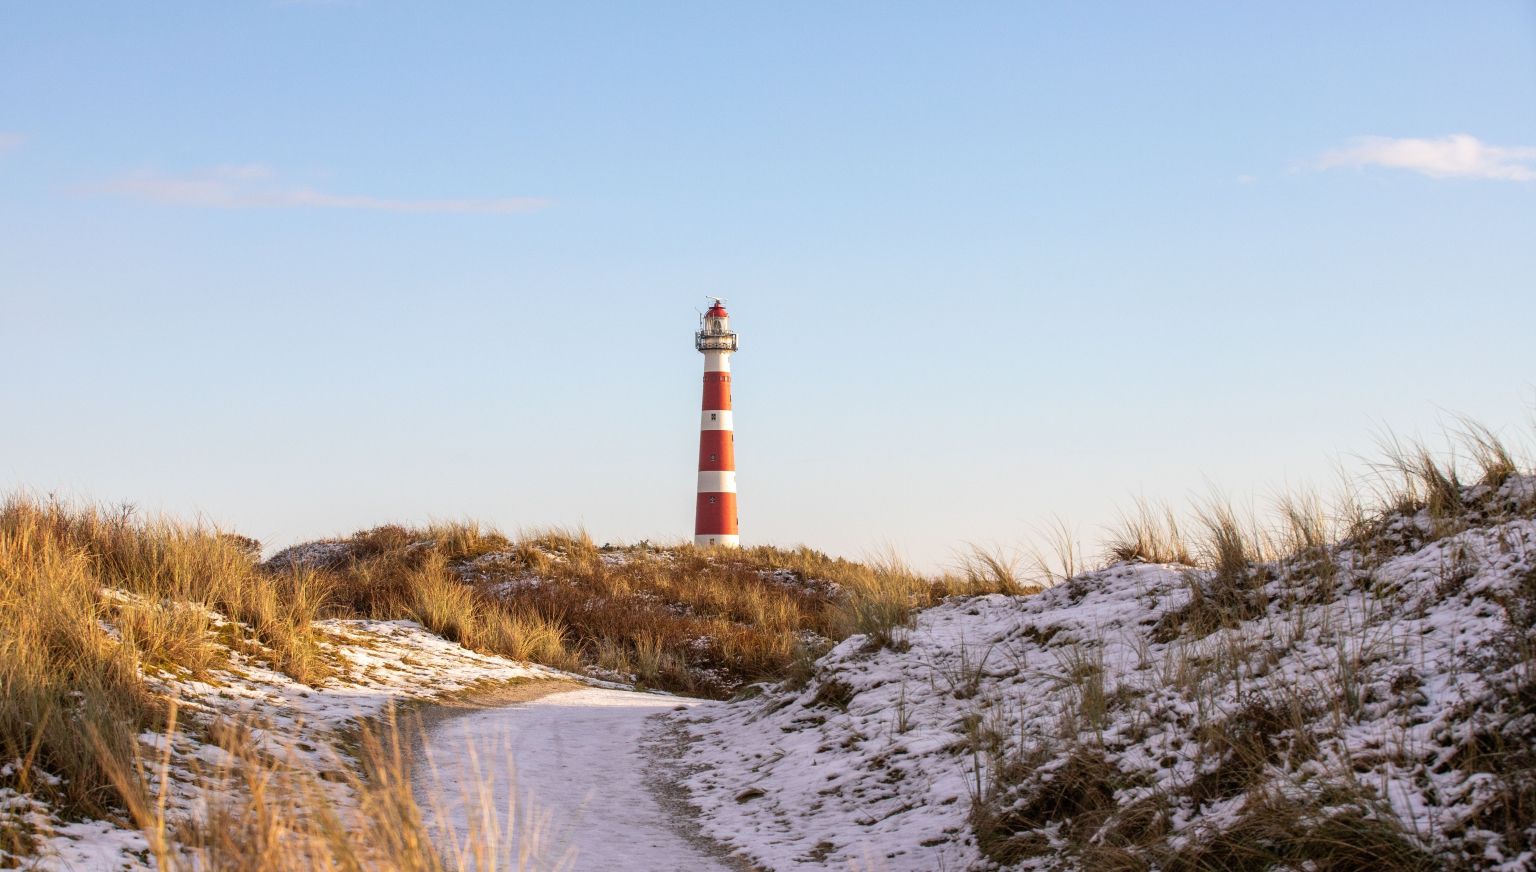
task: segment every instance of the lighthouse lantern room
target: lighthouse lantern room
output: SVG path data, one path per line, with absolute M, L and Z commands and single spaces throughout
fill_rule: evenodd
M 730 357 L 738 348 L 738 335 L 730 330 L 728 314 L 721 298 L 712 298 L 713 304 L 700 318 L 700 328 L 695 335 L 695 346 L 705 357 L 695 535 L 695 546 L 739 547 L 732 412 Z

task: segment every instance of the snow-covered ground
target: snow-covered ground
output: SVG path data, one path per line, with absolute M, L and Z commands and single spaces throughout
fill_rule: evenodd
M 590 872 L 660 872 L 729 870 L 680 829 L 686 822 L 659 800 L 650 783 L 656 776 L 656 762 L 644 752 L 645 740 L 657 730 L 651 716 L 693 704 L 690 699 L 604 688 L 584 688 L 551 694 L 525 703 L 453 717 L 430 729 L 418 770 L 417 791 L 419 803 L 435 821 L 433 832 L 452 831 L 451 851 L 473 858 L 471 844 L 490 827 L 529 853 L 538 868 L 557 868 Z M 497 819 L 489 824 L 473 810 L 487 807 L 486 798 Z
M 921 613 L 895 649 L 875 649 L 855 635 L 820 660 L 815 679 L 801 691 L 766 688 L 757 699 L 703 705 L 675 716 L 695 738 L 685 759 L 700 769 L 686 782 L 706 833 L 775 870 L 861 867 L 889 872 L 996 868 L 983 854 L 970 818 L 975 796 L 987 797 L 1017 837 L 1011 868 L 1075 868 L 1069 850 L 1095 838 L 1130 840 L 1116 822 L 1136 808 L 1166 816 L 1162 849 L 1198 851 L 1240 828 L 1259 797 L 1288 796 L 1310 811 L 1386 816 L 1408 842 L 1446 866 L 1515 870 L 1536 868 L 1530 833 L 1507 837 L 1498 803 L 1525 795 L 1531 774 L 1467 758 L 1473 743 L 1529 751 L 1536 727 L 1526 706 L 1534 685 L 1519 645 L 1529 645 L 1536 590 L 1536 522 L 1517 517 L 1438 538 L 1422 513 L 1380 531 L 1387 554 L 1348 547 L 1331 552 L 1332 576 L 1305 561 L 1256 567 L 1243 596 L 1253 610 L 1233 626 L 1197 628 L 1201 595 L 1208 606 L 1220 585 L 1212 572 L 1172 566 L 1121 563 L 1031 597 L 990 596 L 951 602 Z M 1071 803 L 1108 797 L 1084 819 L 1100 821 L 1086 834 Z M 1052 791 L 1073 777 L 1088 787 L 1068 802 L 1054 802 Z M 1516 479 L 1517 502 L 1528 507 L 1532 480 Z M 1010 775 L 994 783 L 999 764 L 1014 764 Z M 1363 797 L 1329 804 L 1317 797 L 1339 795 Z
M 408 621 L 330 620 L 318 624 L 337 674 L 313 687 L 298 683 L 250 653 L 230 649 L 228 664 L 197 679 L 161 671 L 144 675 L 150 687 L 179 704 L 181 729 L 170 740 L 170 783 L 167 799 L 171 820 L 198 815 L 217 790 L 205 774 L 234 762 L 196 727 L 221 718 L 254 718 L 250 740 L 321 775 L 347 763 L 332 740 L 364 719 L 382 716 L 391 704 L 462 697 L 537 696 L 547 688 L 558 689 L 549 696 L 497 708 L 428 708 L 423 722 L 430 728 L 415 766 L 416 788 L 430 828 L 450 854 L 449 868 L 481 869 L 514 856 L 535 870 L 730 870 L 682 830 L 687 820 L 680 803 L 668 804 L 655 787 L 667 775 L 643 746 L 663 732 L 651 716 L 688 707 L 696 701 L 663 694 L 638 693 L 549 668 L 469 651 Z M 0 791 L 0 818 L 25 819 L 42 838 L 36 856 L 11 859 L 0 850 L 0 869 L 15 861 L 40 872 L 137 872 L 153 868 L 145 838 L 136 830 L 100 820 L 63 821 L 30 797 Z M 167 746 L 167 736 L 147 732 L 141 738 L 146 758 L 155 759 Z M 344 778 L 323 779 L 338 808 L 351 803 Z M 129 593 L 107 592 L 127 601 Z M 466 839 L 480 844 L 464 850 Z
M 558 671 L 471 652 L 406 621 L 322 621 L 335 676 L 309 688 L 272 669 L 251 649 L 230 651 L 228 664 L 197 680 L 170 672 L 145 676 L 151 687 L 181 704 L 184 724 L 251 714 L 263 719 L 250 737 L 323 775 L 340 762 L 332 736 L 402 700 L 429 700 L 526 682 L 561 680 L 560 690 L 522 703 L 429 718 L 413 786 L 434 830 L 462 868 L 478 868 L 476 847 L 502 859 L 517 845 L 530 868 L 582 870 L 800 870 L 891 872 L 1085 868 L 1084 847 L 1107 846 L 1148 867 L 1220 868 L 1222 839 L 1254 844 L 1248 825 L 1257 813 L 1287 812 L 1287 839 L 1335 819 L 1376 822 L 1423 867 L 1536 870 L 1536 832 L 1521 802 L 1536 802 L 1536 478 L 1518 477 L 1469 499 L 1482 513 L 1450 521 L 1427 514 L 1390 519 L 1363 540 L 1223 573 L 1184 566 L 1121 562 L 1033 596 L 960 598 L 922 612 L 883 649 L 856 635 L 823 656 L 804 687 L 759 685 L 756 697 L 710 703 L 619 689 Z M 33 798 L 0 791 L 0 821 L 23 818 L 46 834 L 37 869 L 148 869 L 144 839 L 105 821 L 60 821 Z M 198 775 L 228 756 L 196 728 L 140 738 L 149 753 L 170 747 L 172 817 L 196 814 L 207 788 Z M 346 780 L 324 778 L 345 804 Z
M 577 679 L 554 669 L 469 651 L 408 621 L 338 620 L 318 622 L 339 673 L 315 687 L 300 684 L 253 655 L 229 650 L 229 663 L 198 680 L 159 672 L 144 676 L 154 690 L 178 702 L 182 726 L 205 724 L 216 718 L 254 718 L 266 726 L 252 732 L 252 739 L 321 774 L 342 764 L 328 739 L 362 719 L 382 715 L 388 706 L 411 700 L 429 700 L 524 682 Z M 0 813 L 24 817 L 43 837 L 37 856 L 25 859 L 29 869 L 105 872 L 148 869 L 147 844 L 139 832 L 104 821 L 62 821 L 39 802 L 0 790 Z M 173 737 L 171 757 L 171 787 L 167 799 L 173 818 L 196 814 L 208 797 L 208 784 L 199 773 L 228 763 L 227 754 L 186 728 Z M 165 747 L 166 736 L 148 732 L 140 738 L 150 759 Z M 345 803 L 344 786 L 333 784 L 336 801 Z M 113 597 L 130 598 L 127 593 L 113 592 Z M 8 858 L 0 850 L 0 868 Z

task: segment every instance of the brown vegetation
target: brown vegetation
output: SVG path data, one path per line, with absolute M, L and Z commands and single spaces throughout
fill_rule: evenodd
M 325 599 L 322 581 L 306 570 L 272 574 L 258 568 L 248 541 L 202 527 L 136 519 L 129 510 L 112 513 L 13 496 L 0 509 L 0 761 L 18 761 L 0 785 L 45 801 L 62 813 L 104 816 L 127 807 L 132 799 L 112 773 L 123 771 L 138 750 L 137 733 L 164 725 L 165 702 L 152 694 L 141 677 L 143 670 L 201 674 L 220 663 L 231 646 L 256 651 L 298 680 L 315 683 L 328 674 L 314 625 Z M 23 853 L 29 839 L 14 829 L 0 835 L 0 850 Z
M 408 618 L 473 649 L 690 693 L 723 697 L 748 681 L 793 678 L 836 640 L 861 632 L 883 645 L 912 612 L 952 593 L 1021 588 L 1006 566 L 936 581 L 919 576 L 892 558 L 867 566 L 802 550 L 700 551 L 689 546 L 598 548 L 584 534 L 550 530 L 513 539 L 473 524 L 446 524 L 415 530 L 390 525 L 354 535 L 328 560 L 259 560 L 256 542 L 209 528 L 17 495 L 0 507 L 0 761 L 20 761 L 0 777 L 0 786 L 45 802 L 60 814 L 108 817 L 129 813 L 142 827 L 147 812 L 137 734 L 167 727 L 167 705 L 144 682 L 146 672 L 205 678 L 236 649 L 269 663 L 299 681 L 320 686 L 333 669 L 316 620 L 329 617 Z M 311 788 L 296 772 L 263 768 L 274 761 L 231 746 L 241 764 L 228 778 L 256 779 L 233 790 L 246 804 L 203 834 L 173 833 L 178 845 L 196 845 L 211 868 L 239 869 L 238 848 L 266 840 L 268 828 L 300 831 L 312 844 L 300 853 L 329 852 L 340 868 L 357 868 L 330 818 L 273 821 L 258 815 L 259 788 L 302 794 Z M 31 838 L 10 818 L 0 820 L 0 851 L 24 855 Z M 402 832 L 401 809 L 381 806 L 388 833 Z
M 474 524 L 451 524 L 413 530 L 395 526 L 378 527 L 338 542 L 345 547 L 327 570 L 335 600 L 353 613 L 382 618 L 409 618 L 470 648 L 688 694 L 721 697 L 753 681 L 776 680 L 803 673 L 801 666 L 850 634 L 863 633 L 877 646 L 891 643 L 891 629 L 906 622 L 912 612 L 952 594 L 1028 590 L 1005 560 L 981 555 L 956 576 L 927 579 L 891 556 L 862 565 L 806 548 L 697 549 L 690 545 L 599 547 L 583 532 L 549 530 L 512 539 Z M 301 549 L 274 558 L 276 568 L 296 571 L 303 565 Z
M 955 594 L 1028 593 L 1014 559 L 975 549 L 952 576 L 925 578 L 893 557 L 859 564 L 807 549 L 704 550 L 687 545 L 600 547 L 582 532 L 554 530 L 512 537 L 470 523 L 376 528 L 339 541 L 328 558 L 258 561 L 253 541 L 204 527 L 15 496 L 0 507 L 0 761 L 13 761 L 0 786 L 43 799 L 64 813 L 109 816 L 126 812 L 149 833 L 157 855 L 173 840 L 197 852 L 206 868 L 442 868 L 427 844 L 390 740 L 365 731 L 360 756 L 368 774 L 354 776 L 361 817 L 344 820 L 316 798 L 313 815 L 289 816 L 263 790 L 303 797 L 321 788 L 301 769 L 240 744 L 241 730 L 226 731 L 228 751 L 242 765 L 222 775 L 234 800 L 198 831 L 171 833 L 149 795 L 137 734 L 174 727 L 165 703 L 150 692 L 141 675 L 157 670 L 197 676 L 218 668 L 231 649 L 253 652 L 299 681 L 320 685 L 332 671 L 315 620 L 327 617 L 408 618 L 470 648 L 691 694 L 724 697 L 755 681 L 808 678 L 811 662 L 837 641 L 861 633 L 872 647 L 892 647 L 914 612 Z M 1472 475 L 1419 446 L 1392 445 L 1374 509 L 1351 497 L 1330 514 L 1312 497 L 1283 500 L 1279 530 L 1261 533 L 1221 502 L 1199 512 L 1201 539 L 1190 545 L 1172 514 L 1143 505 L 1109 544 L 1110 559 L 1198 565 L 1189 606 L 1150 631 L 1157 639 L 1202 638 L 1264 613 L 1267 571 L 1310 580 L 1288 595 L 1298 603 L 1330 595 L 1334 547 L 1385 556 L 1493 519 L 1527 515 L 1536 507 L 1510 503 L 1498 488 L 1519 471 L 1509 451 L 1486 429 L 1467 424 L 1462 436 Z M 1159 808 L 1111 809 L 1104 802 L 1117 786 L 1088 745 L 1071 752 L 1058 777 L 1037 783 L 1025 803 L 1011 789 L 1027 761 L 999 758 L 975 793 L 977 829 L 993 858 L 1006 861 L 1034 851 L 1040 826 L 1081 836 L 1081 857 L 1104 863 L 1163 832 Z M 1355 792 L 1329 798 L 1338 814 L 1322 817 L 1294 796 L 1258 796 L 1246 806 L 1241 829 L 1163 858 L 1170 868 L 1262 867 L 1323 857 L 1343 869 L 1374 856 L 1396 869 L 1422 869 L 1423 855 Z M 1197 738 L 1222 765 L 1194 789 L 1218 798 L 1252 786 L 1255 772 L 1294 752 L 1298 699 L 1260 700 Z M 1489 805 L 1484 826 L 1514 834 L 1536 814 L 1531 736 L 1475 734 L 1458 767 L 1521 774 L 1508 794 Z M 1088 728 L 1100 723 L 1106 704 L 1102 674 L 1074 665 L 1071 716 Z M 1507 696 L 1512 711 L 1536 712 L 1536 684 L 1528 679 Z M 1079 560 L 1062 524 L 1061 566 L 1045 572 L 1071 580 Z M 1531 637 L 1515 633 L 1501 664 L 1532 662 Z M 27 835 L 0 824 L 0 851 L 24 852 Z M 1515 626 L 1530 627 L 1534 596 L 1509 605 Z M 1196 689 L 1220 659 L 1181 665 Z M 252 861 L 254 844 L 280 860 Z M 1314 844 L 1284 835 L 1305 826 Z M 976 754 L 987 731 L 978 721 Z M 1429 526 L 1403 521 L 1423 514 Z

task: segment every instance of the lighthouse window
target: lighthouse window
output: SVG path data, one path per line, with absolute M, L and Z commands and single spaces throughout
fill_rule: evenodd
M 717 414 L 715 413 L 711 413 L 710 418 L 710 420 L 717 420 Z
M 715 504 L 717 499 L 715 496 L 708 496 L 708 504 Z
M 710 454 L 709 458 L 711 462 L 716 462 L 717 460 L 717 455 L 713 453 L 711 454 Z

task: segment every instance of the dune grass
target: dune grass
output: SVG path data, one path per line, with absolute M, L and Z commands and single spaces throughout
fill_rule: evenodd
M 960 574 L 937 578 L 922 577 L 893 556 L 862 563 L 833 558 L 809 548 L 698 549 L 690 545 L 599 547 L 583 531 L 541 530 L 511 538 L 477 524 L 440 524 L 418 530 L 386 525 L 338 541 L 347 546 L 347 557 L 329 566 L 334 596 L 355 612 L 381 618 L 410 618 L 466 647 L 694 695 L 725 697 L 746 683 L 791 677 L 838 640 L 863 632 L 876 646 L 892 643 L 892 629 L 905 623 L 913 612 L 955 593 L 1031 590 L 1006 563 L 976 559 Z
M 199 677 L 220 666 L 231 649 L 253 652 L 300 682 L 322 685 L 332 669 L 316 620 L 328 617 L 408 618 L 470 648 L 686 693 L 724 698 L 756 680 L 804 680 L 814 659 L 839 640 L 861 633 L 870 647 L 900 647 L 902 627 L 916 611 L 955 594 L 1028 593 L 1040 585 L 1020 576 L 1018 561 L 996 550 L 972 549 L 951 575 L 924 577 L 892 555 L 860 564 L 804 548 L 697 549 L 691 545 L 600 547 L 581 531 L 555 529 L 507 535 L 475 523 L 378 527 L 338 541 L 340 558 L 314 563 L 295 559 L 260 562 L 255 542 L 208 527 L 16 495 L 0 506 L 0 761 L 13 761 L 0 785 L 44 800 L 67 815 L 144 814 L 137 734 L 169 727 L 166 703 L 152 694 L 140 675 L 158 670 Z M 1348 547 L 1366 556 L 1456 532 L 1469 525 L 1532 512 L 1532 495 L 1500 488 L 1521 470 L 1511 452 L 1488 430 L 1466 423 L 1461 432 L 1461 462 L 1410 444 L 1392 443 L 1371 505 L 1353 495 L 1330 511 L 1313 495 L 1281 500 L 1278 526 L 1263 530 L 1223 502 L 1212 501 L 1182 526 L 1169 511 L 1142 504 L 1108 543 L 1110 559 L 1189 564 L 1208 569 L 1176 623 L 1151 629 L 1155 635 L 1207 634 L 1263 613 L 1261 561 L 1312 566 L 1321 584 L 1331 548 Z M 295 859 L 329 852 L 338 868 L 366 868 L 326 819 L 273 823 L 248 806 L 219 831 L 240 834 L 238 844 L 211 830 L 192 843 L 223 859 L 208 868 L 239 868 L 240 847 L 269 837 L 260 829 L 320 827 Z M 370 819 L 386 822 L 376 838 L 416 832 L 395 800 L 380 797 Z M 1071 580 L 1081 567 L 1076 544 L 1067 540 L 1045 580 Z M 26 835 L 0 829 L 0 849 L 19 853 Z M 398 868 L 418 868 L 409 845 L 391 847 Z M 1524 794 L 1509 801 L 1521 819 L 1532 800 Z M 1527 761 L 1515 750 L 1488 759 Z M 1404 525 L 1403 517 L 1428 517 L 1428 525 Z M 310 788 L 296 781 L 283 789 L 301 793 Z
M 326 600 L 322 579 L 309 572 L 268 573 L 259 569 L 249 541 L 207 528 L 17 496 L 0 505 L 0 761 L 16 761 L 0 786 L 41 799 L 66 815 L 110 816 L 130 802 L 111 775 L 132 760 L 140 731 L 164 726 L 166 704 L 149 691 L 141 675 L 145 669 L 199 675 L 220 664 L 232 645 L 254 650 L 299 681 L 316 683 L 329 673 L 313 624 Z M 26 847 L 24 834 L 11 833 L 6 849 L 18 854 Z M 240 623 L 218 619 L 216 612 Z
M 1391 559 L 1468 529 L 1536 517 L 1536 493 L 1529 468 L 1489 429 L 1462 420 L 1447 451 L 1434 451 L 1421 443 L 1390 439 L 1369 477 L 1330 502 L 1305 492 L 1279 496 L 1273 517 L 1263 521 L 1219 498 L 1199 503 L 1184 523 L 1172 511 L 1142 501 L 1108 537 L 1104 570 L 1123 562 L 1161 563 L 1185 574 L 1189 598 L 1148 627 L 1148 641 L 1172 645 L 1172 658 L 1151 673 L 1156 692 L 1178 694 L 1203 715 L 1187 729 L 1203 760 L 1216 763 L 1192 781 L 1150 794 L 1106 761 L 1102 734 L 1103 671 L 1067 663 L 1060 722 L 1035 725 L 1028 735 L 1006 736 L 975 730 L 968 748 L 976 762 L 970 818 L 984 854 L 1004 866 L 1051 856 L 1081 868 L 1205 870 L 1299 868 L 1417 872 L 1449 867 L 1431 852 L 1432 834 L 1410 832 L 1373 785 L 1346 771 L 1293 784 L 1283 779 L 1317 758 L 1320 743 L 1338 740 L 1322 724 L 1341 728 L 1363 716 L 1362 674 L 1369 646 L 1391 644 L 1391 639 L 1351 639 L 1348 628 L 1315 625 L 1348 580 L 1367 588 L 1371 571 Z M 1520 676 L 1492 712 L 1462 713 L 1471 733 L 1452 765 L 1469 773 L 1497 773 L 1499 781 L 1467 826 L 1498 834 L 1514 854 L 1529 849 L 1536 824 L 1536 706 L 1536 574 L 1529 574 L 1519 592 L 1501 604 L 1506 614 L 1505 638 L 1470 659 L 1494 686 Z M 1264 695 L 1252 692 L 1224 702 L 1216 689 L 1238 686 L 1246 672 L 1275 654 L 1264 646 L 1282 637 L 1292 644 L 1333 637 L 1338 664 L 1322 682 Z M 1230 820 L 1173 839 L 1172 811 L 1181 801 L 1206 810 L 1244 795 Z M 1122 708 L 1139 704 L 1134 681 L 1123 677 L 1110 700 Z M 1442 595 L 1453 594 L 1459 568 L 1446 566 Z M 1116 801 L 1122 791 L 1143 795 L 1133 804 Z M 1263 621 L 1274 624 L 1275 638 L 1264 637 Z M 1103 639 L 1086 643 L 1102 651 Z
M 217 870 L 559 868 L 530 860 L 527 844 L 513 846 L 495 832 L 481 832 L 457 863 L 445 861 L 427 835 L 407 778 L 400 731 L 392 725 L 362 725 L 354 754 L 337 756 L 342 790 L 252 734 L 261 724 L 201 724 L 191 729 L 227 753 L 228 766 L 193 773 L 206 797 L 207 815 L 173 823 L 164 802 L 166 760 L 146 760 L 138 737 L 146 731 L 176 735 L 175 704 L 154 694 L 144 676 L 158 673 L 204 678 L 238 650 L 265 661 L 303 683 L 322 685 L 332 669 L 317 619 L 363 613 L 346 576 L 296 566 L 262 567 L 252 541 L 205 527 L 15 495 L 0 506 L 0 764 L 0 791 L 12 791 L 63 816 L 129 821 L 144 832 L 159 868 Z M 402 608 L 479 646 L 499 648 L 529 659 L 558 659 L 561 647 L 537 620 L 521 621 L 515 610 L 487 617 L 472 589 L 443 572 L 441 555 L 430 555 L 393 579 Z M 24 857 L 36 847 L 26 818 L 0 814 L 0 856 Z M 473 528 L 454 527 L 447 541 L 473 549 Z
M 145 689 L 138 674 L 141 651 L 118 643 L 102 626 L 110 610 L 100 595 L 101 583 L 90 556 L 53 536 L 33 506 L 14 502 L 0 509 L 0 760 L 17 761 L 7 785 L 23 793 L 44 796 L 84 813 L 100 813 L 115 803 L 116 795 L 102 768 L 97 750 L 85 736 L 93 730 L 110 756 L 121 759 L 131 752 L 137 730 L 157 723 L 161 707 Z
M 238 649 L 305 683 L 321 686 L 333 670 L 317 620 L 330 617 L 408 618 L 470 648 L 689 693 L 724 697 L 748 681 L 792 678 L 835 641 L 857 632 L 885 645 L 913 611 L 952 593 L 1025 589 L 1006 566 L 936 580 L 922 577 L 892 557 L 867 566 L 804 549 L 698 550 L 690 546 L 601 548 L 579 531 L 547 530 L 510 537 L 473 523 L 378 527 L 346 539 L 345 559 L 321 566 L 282 560 L 260 563 L 257 543 L 210 527 L 19 495 L 0 505 L 0 761 L 16 761 L 0 779 L 0 786 L 43 801 L 61 814 L 102 817 L 141 812 L 142 794 L 130 793 L 140 732 L 167 728 L 166 702 L 150 691 L 144 673 L 206 677 Z M 0 829 L 0 850 L 24 854 L 29 836 L 10 823 Z

